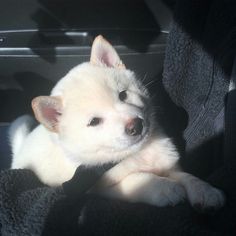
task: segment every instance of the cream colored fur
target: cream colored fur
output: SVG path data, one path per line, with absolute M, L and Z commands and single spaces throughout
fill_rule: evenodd
M 14 122 L 12 131 L 10 135 L 13 151 L 12 168 L 27 168 L 33 170 L 42 182 L 51 186 L 57 186 L 70 179 L 79 165 L 99 165 L 110 162 L 119 162 L 116 166 L 106 172 L 94 188 L 89 190 L 107 196 L 127 200 L 133 202 L 143 202 L 158 206 L 175 205 L 187 197 L 192 205 L 200 205 L 204 207 L 221 207 L 224 202 L 223 194 L 215 188 L 193 176 L 180 171 L 178 167 L 179 156 L 171 140 L 156 130 L 152 109 L 147 91 L 136 78 L 134 73 L 126 68 L 112 46 L 99 35 L 93 43 L 91 60 L 74 68 L 63 78 L 58 82 L 52 91 L 50 96 L 36 98 L 32 103 L 36 118 L 42 123 L 30 133 L 26 128 L 29 121 L 28 117 L 20 118 Z M 132 136 L 125 133 L 125 126 L 135 118 L 142 119 L 143 130 L 141 134 Z M 92 126 L 90 122 L 95 117 L 102 119 L 98 125 Z M 123 102 L 119 97 L 119 92 L 126 91 L 127 98 Z

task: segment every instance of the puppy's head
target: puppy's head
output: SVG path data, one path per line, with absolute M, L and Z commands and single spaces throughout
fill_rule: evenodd
M 152 121 L 150 117 L 148 93 L 135 77 L 134 73 L 126 69 L 115 50 L 102 36 L 98 36 L 93 42 L 90 61 L 82 64 L 72 69 L 65 77 L 60 80 L 54 88 L 50 96 L 43 96 L 35 98 L 32 102 L 32 106 L 37 120 L 53 133 L 59 144 L 74 161 L 90 165 L 101 164 L 112 161 L 116 162 L 140 150 L 148 138 Z

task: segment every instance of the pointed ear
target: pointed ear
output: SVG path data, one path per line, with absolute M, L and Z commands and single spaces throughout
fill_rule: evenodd
M 34 112 L 36 119 L 48 129 L 53 132 L 58 132 L 58 125 L 59 117 L 61 116 L 62 108 L 62 102 L 60 97 L 46 96 L 41 96 L 34 98 L 32 101 L 32 108 Z
M 111 44 L 107 41 L 100 35 L 96 37 L 93 43 L 91 52 L 90 63 L 94 64 L 94 65 L 110 67 L 116 68 L 125 69 L 125 65 L 123 63 L 120 59 L 116 51 Z

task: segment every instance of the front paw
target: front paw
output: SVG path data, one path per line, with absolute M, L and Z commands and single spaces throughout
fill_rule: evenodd
M 183 186 L 174 181 L 167 179 L 163 178 L 162 180 L 157 183 L 156 184 L 155 189 L 152 194 L 151 204 L 152 204 L 159 207 L 169 206 L 167 205 L 173 206 L 181 202 L 183 202 L 186 197 L 186 192 Z
M 150 204 L 155 206 L 162 207 L 170 205 L 172 206 L 177 204 L 183 201 L 186 197 L 186 192 L 183 186 L 176 181 L 170 179 L 165 177 L 160 177 L 150 173 L 144 173 L 135 173 L 128 176 L 123 180 L 116 185 L 96 191 L 96 193 L 99 193 L 105 196 L 120 199 L 127 200 L 135 203 L 140 202 Z
M 195 180 L 197 181 L 192 182 L 192 184 L 187 190 L 188 199 L 193 207 L 198 210 L 206 210 L 217 209 L 221 208 L 224 204 L 225 203 L 225 199 L 224 195 L 221 191 L 207 183 L 200 180 Z

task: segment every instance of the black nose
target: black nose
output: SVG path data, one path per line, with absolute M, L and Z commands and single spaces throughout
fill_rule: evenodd
M 132 136 L 140 135 L 142 133 L 143 127 L 143 120 L 139 118 L 135 118 L 133 119 L 129 122 L 127 123 L 125 127 L 125 131 L 127 135 Z

